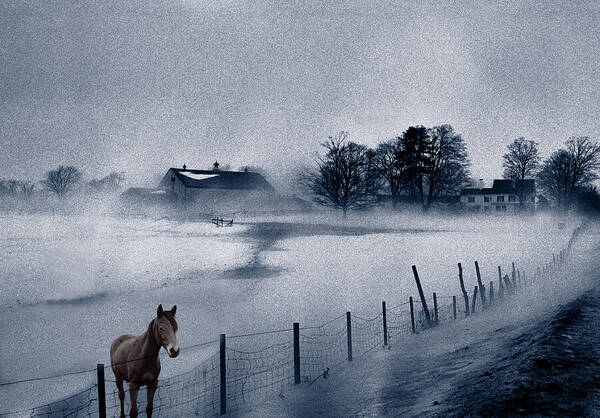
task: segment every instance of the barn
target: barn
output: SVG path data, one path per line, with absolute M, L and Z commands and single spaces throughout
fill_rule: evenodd
M 215 162 L 212 170 L 208 170 L 188 169 L 184 164 L 183 168 L 169 168 L 167 172 L 159 184 L 159 188 L 171 192 L 173 196 L 180 200 L 186 200 L 193 199 L 198 193 L 204 189 L 254 191 L 267 192 L 274 192 L 274 189 L 261 174 L 245 170 L 237 172 L 233 171 L 223 171 L 219 169 L 219 165 Z

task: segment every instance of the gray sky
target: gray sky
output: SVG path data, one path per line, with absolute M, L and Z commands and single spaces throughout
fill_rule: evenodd
M 588 135 L 599 139 L 600 67 L 600 2 L 482 2 L 377 2 L 288 2 L 169 1 L 161 2 L 104 0 L 95 2 L 9 1 L 0 2 L 0 177 L 40 180 L 46 171 L 62 163 L 80 166 L 89 178 L 101 176 L 112 170 L 126 170 L 131 184 L 143 185 L 170 166 L 209 167 L 215 159 L 236 168 L 244 164 L 258 165 L 278 174 L 277 184 L 311 156 L 327 136 L 346 129 L 355 141 L 372 145 L 400 134 L 410 125 L 450 123 L 466 138 L 474 177 L 499 178 L 505 145 L 521 135 L 539 141 L 544 158 L 570 135 Z

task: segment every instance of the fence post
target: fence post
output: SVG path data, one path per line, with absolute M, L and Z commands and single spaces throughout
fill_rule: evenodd
M 435 325 L 437 325 L 439 324 L 438 313 L 438 306 L 436 292 L 433 292 L 434 310 L 434 321 Z
M 461 263 L 458 263 L 459 274 L 459 278 L 461 289 L 465 303 L 465 312 L 466 316 L 469 316 L 470 312 L 468 295 L 464 285 Z
M 105 391 L 104 368 L 104 364 L 99 363 L 101 364 L 97 364 L 97 370 L 98 406 L 99 418 L 106 418 L 106 400 Z
M 426 301 L 422 288 L 419 278 L 416 266 L 414 265 L 413 264 L 412 268 L 415 280 L 418 288 L 419 294 L 421 300 L 425 315 L 428 327 L 431 327 L 432 323 L 431 320 L 430 313 L 428 309 Z
M 347 311 L 346 315 L 347 323 L 347 339 L 348 361 L 352 361 L 352 339 L 351 318 L 351 313 Z
M 512 262 L 512 285 L 515 289 L 516 287 L 516 275 L 515 264 L 516 263 Z
M 504 277 L 506 288 L 507 290 L 511 290 L 511 293 L 514 293 L 514 288 L 510 287 L 512 286 L 511 281 L 508 275 L 505 275 Z
M 519 287 L 522 287 L 521 276 L 520 270 L 518 268 L 517 271 L 517 282 Z
M 225 415 L 227 411 L 226 402 L 226 393 L 227 395 L 226 386 L 226 338 L 225 334 L 220 334 L 220 414 Z
M 456 302 L 456 296 L 453 296 L 453 318 L 455 321 L 457 317 Z
M 501 299 L 503 298 L 504 294 L 504 288 L 502 274 L 501 270 L 501 266 L 498 266 L 499 287 L 498 292 L 498 298 Z
M 410 312 L 411 318 L 412 332 L 415 333 L 416 333 L 415 325 L 414 308 L 412 295 L 410 298 L 409 296 Z
M 472 306 L 471 312 L 474 313 L 476 312 L 476 301 L 478 290 L 478 286 L 475 286 L 473 295 Z
M 475 266 L 476 270 L 477 280 L 479 288 L 479 291 L 482 303 L 482 308 L 485 309 L 487 305 L 486 297 L 485 293 L 485 289 L 481 279 L 480 271 L 478 263 L 478 261 L 475 261 Z
M 301 383 L 300 368 L 300 353 L 299 330 L 299 323 L 294 321 L 293 326 L 293 333 L 294 367 L 294 371 L 295 383 L 296 385 Z
M 489 298 L 489 302 L 488 306 L 491 306 L 494 302 L 494 290 L 493 281 L 490 282 Z
M 382 300 L 382 312 L 383 324 L 384 342 L 384 346 L 388 346 L 388 337 L 387 326 L 386 307 L 386 302 Z

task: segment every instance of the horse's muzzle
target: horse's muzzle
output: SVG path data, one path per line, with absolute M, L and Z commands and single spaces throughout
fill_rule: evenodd
M 174 358 L 178 356 L 180 352 L 180 350 L 179 346 L 169 346 L 167 349 L 168 355 L 172 358 Z

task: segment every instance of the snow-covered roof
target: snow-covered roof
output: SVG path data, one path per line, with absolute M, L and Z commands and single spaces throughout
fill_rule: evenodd
M 186 177 L 197 180 L 202 180 L 219 176 L 219 174 L 208 174 L 196 173 L 189 171 L 179 171 L 179 175 L 180 174 Z
M 200 170 L 190 169 L 170 168 L 161 181 L 159 187 L 168 190 L 172 189 L 173 182 L 177 179 L 187 188 L 202 188 L 225 189 L 256 190 L 263 190 L 274 191 L 273 187 L 258 173 L 245 171 L 239 172 L 216 170 Z

